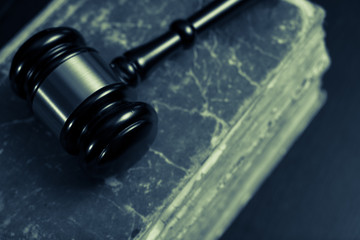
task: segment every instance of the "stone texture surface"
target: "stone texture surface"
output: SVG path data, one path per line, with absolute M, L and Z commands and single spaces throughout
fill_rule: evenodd
M 299 8 L 287 2 L 269 2 L 265 1 L 217 26 L 200 36 L 194 48 L 173 55 L 156 69 L 138 89 L 138 100 L 149 102 L 155 107 L 159 117 L 159 131 L 156 141 L 143 159 L 125 173 L 107 179 L 103 182 L 93 182 L 80 171 L 75 158 L 66 154 L 52 134 L 34 118 L 26 103 L 13 94 L 8 81 L 8 72 L 13 52 L 0 63 L 0 210 L 0 236 L 18 239 L 130 239 L 147 226 L 165 208 L 199 168 L 240 117 L 245 108 L 255 99 L 255 91 L 268 84 L 269 76 L 291 49 L 303 27 L 303 20 Z M 77 0 L 62 2 L 50 16 L 42 21 L 36 31 L 49 27 L 63 25 L 74 27 L 83 34 L 89 45 L 97 49 L 107 61 L 126 50 L 139 45 L 165 31 L 172 20 L 189 15 L 209 1 L 143 0 L 134 1 L 120 0 L 87 1 Z

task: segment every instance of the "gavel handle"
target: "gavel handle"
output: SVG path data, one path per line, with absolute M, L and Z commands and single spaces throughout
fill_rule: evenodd
M 192 24 L 193 28 L 199 33 L 206 29 L 211 25 L 226 16 L 233 11 L 239 8 L 244 8 L 248 5 L 256 2 L 255 0 L 215 0 L 207 5 L 203 8 L 188 18 L 187 21 Z
M 235 10 L 244 9 L 250 5 L 259 1 L 257 0 L 215 0 L 185 20 L 175 20 L 170 26 L 169 31 L 154 39 L 149 42 L 128 51 L 123 54 L 123 56 L 117 57 L 111 62 L 110 66 L 122 81 L 128 85 L 135 86 L 140 82 L 145 79 L 149 71 L 159 62 L 164 58 L 180 48 L 188 48 L 192 46 L 195 40 L 197 34 L 202 32 L 211 25 Z

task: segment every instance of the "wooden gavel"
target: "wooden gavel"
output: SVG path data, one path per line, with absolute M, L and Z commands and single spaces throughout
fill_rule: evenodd
M 34 35 L 22 45 L 15 55 L 13 59 L 10 71 L 10 79 L 12 87 L 19 96 L 28 100 L 34 112 L 59 138 L 62 145 L 68 153 L 80 156 L 81 162 L 85 170 L 93 176 L 102 176 L 114 173 L 120 168 L 126 168 L 130 166 L 144 155 L 154 140 L 157 132 L 157 116 L 155 111 L 149 104 L 141 102 L 134 102 L 133 86 L 144 80 L 149 70 L 161 60 L 178 49 L 191 47 L 194 43 L 196 36 L 212 24 L 236 9 L 243 9 L 257 0 L 226 0 L 224 1 L 214 1 L 185 20 L 176 20 L 170 26 L 169 31 L 157 38 L 141 46 L 126 52 L 120 57 L 115 58 L 109 65 L 104 62 L 95 49 L 88 47 L 79 32 L 71 28 L 63 27 L 46 29 Z

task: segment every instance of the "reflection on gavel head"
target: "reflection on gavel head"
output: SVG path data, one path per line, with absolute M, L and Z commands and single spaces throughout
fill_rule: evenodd
M 12 87 L 19 96 L 28 100 L 35 114 L 58 136 L 63 147 L 71 154 L 80 156 L 81 163 L 85 170 L 93 176 L 102 176 L 114 173 L 121 168 L 127 168 L 144 155 L 155 138 L 157 130 L 157 118 L 156 113 L 152 107 L 146 103 L 134 101 L 134 90 L 124 81 L 103 61 L 95 50 L 86 46 L 84 39 L 76 30 L 70 28 L 63 27 L 44 30 L 38 33 L 25 42 L 17 52 L 13 59 L 10 71 L 10 78 Z

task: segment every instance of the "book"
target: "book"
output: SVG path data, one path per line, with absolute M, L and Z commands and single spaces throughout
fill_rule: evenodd
M 82 173 L 75 157 L 68 155 L 61 147 L 55 136 L 34 117 L 26 102 L 18 98 L 10 88 L 8 73 L 12 57 L 20 45 L 34 33 L 45 28 L 57 26 L 69 26 L 81 31 L 89 46 L 96 48 L 106 61 L 165 32 L 174 19 L 187 17 L 210 1 L 130 1 L 61 0 L 53 2 L 18 34 L 0 53 L 0 93 L 3 112 L 0 116 L 0 174 L 0 236 L 29 239 L 35 238 L 54 239 L 60 238 L 73 239 L 215 239 L 220 236 L 281 159 L 296 138 L 306 127 L 325 101 L 326 95 L 321 89 L 321 77 L 331 63 L 324 44 L 324 33 L 322 26 L 325 12 L 321 8 L 305 0 L 264 1 L 218 24 L 199 36 L 194 48 L 174 54 L 157 67 L 137 89 L 138 99 L 153 105 L 159 116 L 159 128 L 157 138 L 146 155 L 137 163 L 125 172 L 95 183 Z

